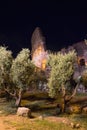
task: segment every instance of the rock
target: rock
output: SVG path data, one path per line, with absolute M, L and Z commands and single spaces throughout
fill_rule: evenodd
M 78 114 L 82 113 L 81 112 L 81 107 L 76 105 L 77 106 L 73 106 L 73 113 Z
M 67 120 L 65 120 L 61 121 L 65 124 L 68 124 Z
M 31 110 L 29 108 L 23 107 L 19 107 L 17 111 L 17 115 L 20 116 L 27 117 L 31 117 Z
M 78 122 L 75 126 L 75 128 L 80 128 L 80 124 Z
M 42 120 L 42 116 L 39 116 L 38 119 Z
M 82 111 L 82 112 L 87 113 L 87 107 L 84 107 Z
M 75 128 L 75 125 L 72 121 L 70 124 L 72 128 Z
M 78 106 L 69 106 L 71 107 L 67 107 L 65 111 L 66 111 L 66 113 L 70 114 L 74 113 L 77 114 L 81 113 L 81 108 Z
M 73 107 L 69 106 L 71 107 L 67 107 L 65 111 L 66 113 L 71 114 L 73 113 Z
M 44 119 L 44 115 L 43 117 L 42 115 L 38 117 L 39 120 L 43 120 Z

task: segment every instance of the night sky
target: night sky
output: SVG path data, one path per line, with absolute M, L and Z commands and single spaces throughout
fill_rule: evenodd
M 37 26 L 40 27 L 43 33 L 46 38 L 46 45 L 48 50 L 58 51 L 59 50 L 63 47 L 66 47 L 82 40 L 86 37 L 87 31 L 87 4 L 82 1 L 77 0 L 77 4 L 76 2 L 69 1 L 71 2 L 56 2 L 59 0 L 38 0 L 20 1 L 20 2 L 12 0 L 8 2 L 7 0 L 7 2 L 3 0 L 4 1 L 0 3 L 0 44 L 3 45 L 8 46 L 9 49 L 12 50 L 14 55 L 16 55 L 21 49 L 26 47 L 30 49 L 31 49 L 31 37 L 34 30 Z

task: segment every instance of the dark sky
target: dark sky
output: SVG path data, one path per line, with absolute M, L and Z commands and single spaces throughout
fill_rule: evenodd
M 57 51 L 63 47 L 65 47 L 72 44 L 80 41 L 84 39 L 87 33 L 87 4 L 83 1 L 77 0 L 77 2 L 76 2 L 73 0 L 75 2 L 70 1 L 69 3 L 68 1 L 66 2 L 58 2 L 58 0 L 31 0 L 25 1 L 27 0 L 19 1 L 19 2 L 15 0 L 7 1 L 7 2 L 3 0 L 4 1 L 0 3 L 0 44 L 3 45 L 3 44 L 7 46 L 13 51 L 14 55 L 19 52 L 22 48 L 29 47 L 31 50 L 31 37 L 34 30 L 38 25 L 41 29 L 43 33 L 46 38 L 46 41 L 47 49 Z

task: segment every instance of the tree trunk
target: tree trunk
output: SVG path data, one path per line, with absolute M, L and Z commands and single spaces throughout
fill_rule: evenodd
M 6 93 L 7 93 L 12 97 L 15 99 L 15 106 L 18 107 L 20 106 L 21 102 L 22 95 L 23 93 L 23 89 L 20 89 L 18 93 L 15 89 L 14 93 L 12 93 L 7 89 L 5 88 Z
M 21 105 L 21 98 L 19 97 L 20 98 L 16 98 L 15 106 L 18 107 Z
M 64 96 L 63 99 L 61 107 L 61 112 L 64 113 L 65 113 L 66 106 L 66 104 L 67 106 L 66 101 Z
M 59 104 L 61 103 L 57 104 L 57 108 L 59 109 L 59 114 L 64 113 L 65 113 L 67 103 L 66 105 L 66 102 L 64 98 L 62 98 L 61 104 Z
M 18 107 L 21 105 L 22 92 L 23 92 L 22 89 L 20 89 L 18 94 L 19 95 L 14 98 L 16 99 L 15 106 Z
M 66 98 L 66 91 L 64 85 L 62 85 L 62 99 L 61 112 L 64 113 L 65 113 L 66 103 L 65 96 Z
M 65 89 L 63 87 L 63 100 L 62 109 L 62 113 L 65 113 L 66 108 L 69 103 L 74 96 L 75 96 L 76 92 L 77 89 L 80 83 L 81 82 L 78 82 L 71 96 L 67 99 L 66 97 L 67 97 Z

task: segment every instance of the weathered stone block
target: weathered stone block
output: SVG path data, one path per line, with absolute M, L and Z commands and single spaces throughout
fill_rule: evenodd
M 23 107 L 19 107 L 17 111 L 17 115 L 20 116 L 27 117 L 31 117 L 31 110 L 29 108 Z

